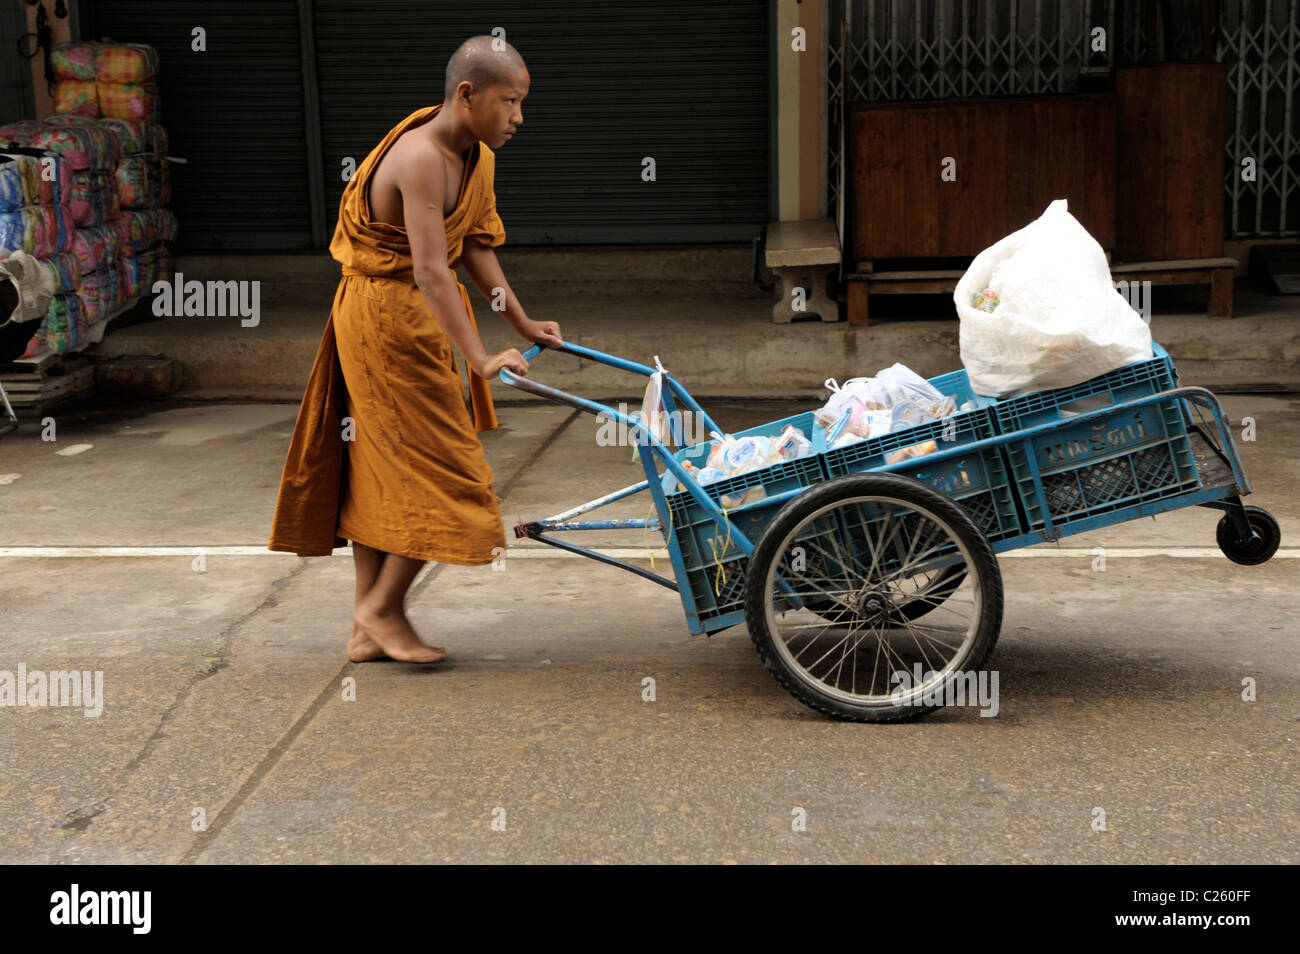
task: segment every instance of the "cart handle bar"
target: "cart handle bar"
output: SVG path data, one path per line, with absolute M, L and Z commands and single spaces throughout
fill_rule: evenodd
M 503 384 L 598 415 L 605 415 L 638 433 L 647 444 L 658 444 L 658 439 L 637 421 L 611 407 L 517 375 L 507 368 L 502 368 L 498 376 Z M 623 370 L 647 376 L 657 373 L 656 368 L 569 342 L 563 342 L 557 346 L 549 346 L 538 343 L 523 353 L 524 359 L 530 362 L 544 350 L 562 351 Z M 720 431 L 715 422 L 681 384 L 668 372 L 663 373 L 670 390 L 689 410 L 700 418 L 708 431 Z M 665 402 L 669 411 L 675 410 L 670 399 Z

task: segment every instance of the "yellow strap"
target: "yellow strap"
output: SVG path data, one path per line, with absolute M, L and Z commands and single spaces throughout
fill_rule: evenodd
M 666 507 L 668 514 L 668 532 L 665 539 L 665 546 L 660 548 L 651 549 L 648 542 L 648 526 L 643 527 L 643 542 L 651 563 L 652 571 L 655 567 L 654 557 L 658 551 L 668 552 L 667 545 L 671 538 L 673 528 L 671 507 Z M 654 513 L 654 504 L 652 500 L 647 516 L 647 522 Z
M 712 553 L 716 569 L 715 576 L 715 596 L 720 597 L 720 591 L 722 584 L 726 582 L 727 573 L 725 565 L 722 561 L 718 551 L 716 533 L 710 540 Z M 732 526 L 727 516 L 728 508 L 720 498 L 719 502 L 727 527 L 727 535 L 722 546 L 722 555 L 725 556 L 731 544 L 731 530 Z

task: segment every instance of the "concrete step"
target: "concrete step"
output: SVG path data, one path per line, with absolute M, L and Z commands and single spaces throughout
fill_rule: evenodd
M 501 252 L 504 270 L 534 319 L 558 321 L 567 340 L 650 364 L 655 354 L 696 395 L 712 397 L 817 398 L 826 379 L 870 374 L 899 360 L 927 377 L 961 367 L 957 325 L 950 296 L 882 296 L 868 328 L 812 321 L 777 326 L 770 321 L 773 293 L 749 282 L 747 249 L 528 251 Z M 98 350 L 109 355 L 164 354 L 179 360 L 185 372 L 178 399 L 299 400 L 323 331 L 337 283 L 337 263 L 321 255 L 187 258 L 179 265 L 186 278 L 263 281 L 259 325 L 242 328 L 239 318 L 167 318 L 110 330 Z M 1153 327 L 1156 339 L 1173 355 L 1184 381 L 1222 391 L 1300 391 L 1300 308 L 1295 299 L 1268 294 L 1239 280 L 1234 319 L 1210 319 L 1204 316 L 1204 288 L 1155 288 Z M 549 353 L 533 362 L 533 378 L 587 397 L 640 399 L 645 379 L 563 354 Z M 526 346 L 471 287 L 471 295 L 485 345 L 492 351 Z M 502 401 L 534 399 L 494 381 L 494 394 Z

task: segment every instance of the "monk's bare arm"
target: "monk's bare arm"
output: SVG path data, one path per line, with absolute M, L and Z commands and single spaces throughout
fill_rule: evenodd
M 541 322 L 530 319 L 506 279 L 502 268 L 493 248 L 475 237 L 468 237 L 462 251 L 461 261 L 470 277 L 496 311 L 498 301 L 505 306 L 501 316 L 526 340 L 556 346 L 562 342 L 557 322 Z
M 411 250 L 415 280 L 440 325 L 474 371 L 484 378 L 494 375 L 504 366 L 521 374 L 527 373 L 527 365 L 515 348 L 496 355 L 489 355 L 470 320 L 457 286 L 454 274 L 448 266 L 445 230 L 442 207 L 445 190 L 445 176 L 443 162 L 435 147 L 429 145 L 422 148 L 413 148 L 391 157 L 398 162 L 396 181 L 402 196 L 405 225 Z

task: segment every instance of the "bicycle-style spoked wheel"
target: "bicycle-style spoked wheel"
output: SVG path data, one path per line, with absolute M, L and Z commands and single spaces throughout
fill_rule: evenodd
M 787 504 L 768 525 L 752 556 L 746 578 L 746 618 L 759 655 L 778 681 L 802 702 L 829 716 L 856 721 L 894 721 L 920 715 L 944 698 L 944 688 L 961 673 L 977 671 L 991 653 L 1001 625 L 1002 589 L 999 567 L 986 537 L 957 503 L 919 480 L 892 474 L 863 474 L 837 478 L 814 487 Z

